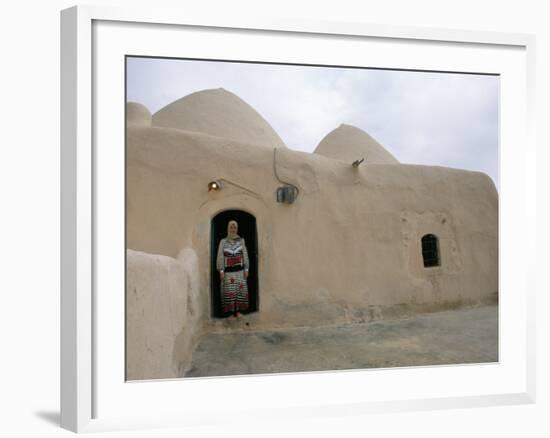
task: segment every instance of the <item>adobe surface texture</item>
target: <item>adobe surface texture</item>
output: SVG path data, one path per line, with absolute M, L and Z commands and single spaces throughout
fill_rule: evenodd
M 219 376 L 294 372 L 435 365 L 498 362 L 498 305 L 487 305 L 477 307 L 418 315 L 407 319 L 387 320 L 340 326 L 316 328 L 294 328 L 263 331 L 256 331 L 246 328 L 246 317 L 234 321 L 235 327 L 232 332 L 211 333 L 202 339 L 194 353 L 192 367 L 183 377 Z

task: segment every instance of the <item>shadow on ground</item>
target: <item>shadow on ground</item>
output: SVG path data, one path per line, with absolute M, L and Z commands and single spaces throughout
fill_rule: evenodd
M 52 424 L 50 425 L 59 426 L 60 424 L 60 413 L 56 411 L 38 411 L 34 413 L 36 416 L 46 422 Z

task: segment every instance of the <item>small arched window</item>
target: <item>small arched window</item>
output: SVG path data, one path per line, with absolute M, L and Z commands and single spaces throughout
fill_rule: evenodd
M 435 235 L 431 234 L 427 234 L 422 237 L 421 241 L 422 245 L 422 252 L 424 267 L 429 267 L 440 266 L 439 247 L 438 243 L 438 239 Z

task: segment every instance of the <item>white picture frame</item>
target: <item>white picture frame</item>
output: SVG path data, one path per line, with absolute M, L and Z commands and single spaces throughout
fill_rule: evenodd
M 532 130 L 534 103 L 534 64 L 535 40 L 533 35 L 374 25 L 362 23 L 315 22 L 306 20 L 245 17 L 239 20 L 154 9 L 141 11 L 80 5 L 61 12 L 61 427 L 77 432 L 211 423 L 214 411 L 217 424 L 231 421 L 232 412 L 223 412 L 213 397 L 216 391 L 243 388 L 255 401 L 235 400 L 244 415 L 259 421 L 277 416 L 303 417 L 446 408 L 531 403 L 535 401 L 535 322 L 533 269 L 514 250 L 526 247 L 534 253 L 535 219 L 535 147 Z M 487 72 L 501 74 L 500 237 L 500 359 L 499 364 L 340 372 L 308 373 L 280 376 L 253 376 L 229 378 L 125 382 L 120 380 L 120 343 L 124 322 L 118 306 L 126 291 L 120 288 L 123 252 L 109 259 L 108 242 L 120 242 L 125 227 L 119 213 L 105 215 L 106 210 L 120 202 L 119 183 L 124 172 L 120 159 L 121 116 L 124 112 L 124 101 L 112 105 L 123 92 L 124 78 L 110 71 L 120 72 L 120 54 L 186 55 L 176 39 L 181 38 L 194 37 L 192 55 L 204 51 L 203 57 L 214 57 L 223 47 L 207 46 L 224 32 L 244 44 L 235 44 L 235 51 L 224 59 L 248 56 L 255 60 L 275 59 L 280 53 L 259 52 L 258 40 L 282 49 L 291 60 L 300 56 L 300 44 L 312 44 L 308 56 L 324 60 L 337 57 L 336 48 L 356 45 L 373 46 L 373 63 L 393 68 Z M 532 232 L 529 236 L 515 236 L 513 231 L 525 223 Z M 291 403 L 283 394 L 292 387 L 299 393 Z M 350 390 L 368 384 L 369 394 Z M 106 290 L 116 299 L 110 303 Z M 107 102 L 102 93 L 115 100 Z M 104 187 L 116 187 L 108 193 Z M 293 53 L 289 44 L 297 46 Z

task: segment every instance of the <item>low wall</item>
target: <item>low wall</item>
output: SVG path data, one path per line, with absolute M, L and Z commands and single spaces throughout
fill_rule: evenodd
M 204 305 L 199 298 L 198 275 L 198 260 L 193 250 L 184 248 L 176 258 L 137 251 L 127 250 L 126 335 L 126 354 L 127 360 L 126 379 L 131 380 L 181 377 L 191 367 L 192 353 L 201 334 L 204 321 Z

